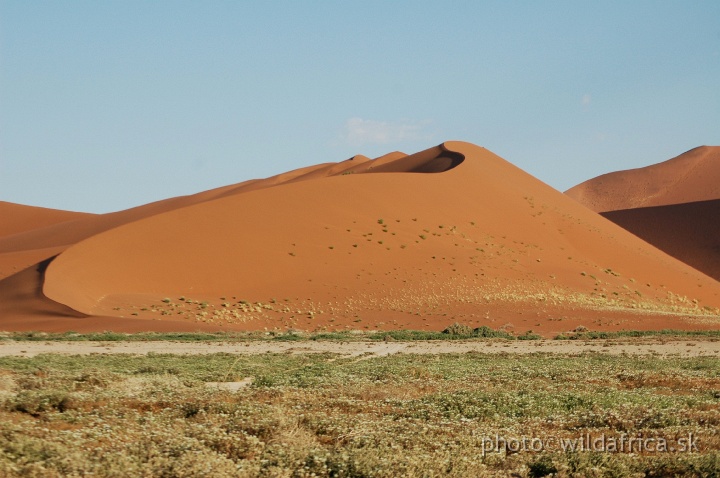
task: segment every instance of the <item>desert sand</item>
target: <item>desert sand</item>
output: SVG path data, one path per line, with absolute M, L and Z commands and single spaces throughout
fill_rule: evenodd
M 663 252 L 483 148 L 464 142 L 448 142 L 412 155 L 396 152 L 374 159 L 358 155 L 343 162 L 315 165 L 261 180 L 253 180 L 185 197 L 175 198 L 107 215 L 56 216 L 52 221 L 30 223 L 23 226 L 23 212 L 15 213 L 17 224 L 0 239 L 0 330 L 92 331 L 394 329 L 439 330 L 454 322 L 522 333 L 530 329 L 547 335 L 583 326 L 593 330 L 640 329 L 715 329 L 719 327 L 720 283 Z
M 703 146 L 689 151 L 667 161 L 642 168 L 605 174 L 582 183 L 565 192 L 586 206 L 667 253 L 720 281 L 720 176 L 720 147 Z
M 641 168 L 608 173 L 586 181 L 568 190 L 566 194 L 593 210 L 599 212 L 687 203 L 715 199 L 720 199 L 720 146 L 701 146 L 688 151 L 676 157 L 660 163 Z
M 706 201 L 698 201 L 689 203 L 642 208 L 603 212 L 602 215 L 662 250 L 714 278 L 720 281 L 720 199 Z
M 0 341 L 0 356 L 12 356 L 31 357 L 42 354 L 91 355 L 110 355 L 121 354 L 144 355 L 149 353 L 164 354 L 199 355 L 214 353 L 224 353 L 246 355 L 255 355 L 268 353 L 279 354 L 298 354 L 327 353 L 364 359 L 396 354 L 459 354 L 472 353 L 495 354 L 535 354 L 540 353 L 574 355 L 590 353 L 600 353 L 610 355 L 649 355 L 665 357 L 689 357 L 718 356 L 720 352 L 720 341 L 694 338 L 688 339 L 647 338 L 643 339 L 575 341 L 564 340 L 518 341 L 497 340 L 481 341 L 460 341 L 359 342 L 317 341 L 285 342 L 256 341 L 242 342 L 206 342 L 196 343 L 165 341 L 149 342 L 54 342 Z

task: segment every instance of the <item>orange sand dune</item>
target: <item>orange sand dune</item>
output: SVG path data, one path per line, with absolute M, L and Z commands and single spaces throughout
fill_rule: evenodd
M 43 230 L 47 228 L 58 227 L 78 220 L 98 217 L 91 214 L 28 206 L 0 201 L 0 263 L 0 279 L 7 277 L 23 269 L 55 255 L 64 249 L 52 246 L 46 247 L 35 247 L 31 244 L 24 244 L 21 238 L 34 235 L 34 231 Z M 3 247 L 2 244 L 13 244 L 17 242 L 19 245 L 15 247 Z
M 720 200 L 712 200 L 672 205 L 614 211 L 601 213 L 607 218 L 669 254 L 720 281 Z
M 66 248 L 64 247 L 47 247 L 49 248 L 31 249 L 2 253 L 0 253 L 0 280 L 11 276 L 25 269 L 34 265 L 36 266 L 41 262 L 56 256 Z
M 93 215 L 86 213 L 82 213 L 28 206 L 0 201 L 0 217 L 3 219 L 0 222 L 0 237 L 21 233 L 26 231 L 72 220 L 84 217 L 90 217 Z
M 180 323 L 198 328 L 271 329 L 376 329 L 405 328 L 437 330 L 453 322 L 555 333 L 581 324 L 592 329 L 717 328 L 720 323 L 713 311 L 720 306 L 720 284 L 650 245 L 488 151 L 468 143 L 450 142 L 416 154 L 393 153 L 374 160 L 358 157 L 340 163 L 320 165 L 257 181 L 252 181 L 79 222 L 76 229 L 57 228 L 23 238 L 33 248 L 63 247 L 41 278 L 44 297 L 90 317 L 105 317 L 102 329 L 117 330 L 132 324 L 150 329 Z M 0 253 L 20 252 L 19 244 L 0 240 Z M 39 276 L 26 273 L 24 288 Z M 58 316 L 55 327 L 67 320 Z M 77 320 L 68 326 L 77 330 Z
M 606 174 L 587 181 L 566 191 L 568 195 L 660 249 L 720 281 L 720 162 L 720 147 L 703 146 L 696 148 L 670 160 L 643 168 Z
M 74 244 L 94 235 L 140 219 L 209 200 L 273 186 L 287 182 L 341 173 L 344 169 L 356 166 L 370 160 L 366 157 L 358 155 L 343 163 L 312 166 L 281 174 L 262 180 L 254 180 L 219 188 L 193 195 L 169 199 L 118 212 L 100 215 L 54 210 L 0 202 L 0 210 L 6 218 L 0 226 L 0 320 L 4 320 L 5 328 L 24 330 L 33 324 L 47 330 L 52 319 L 46 317 L 55 308 L 47 298 L 34 292 L 41 289 L 43 278 L 41 274 L 49 260 Z M 197 328 L 200 324 L 176 323 L 166 320 L 162 324 L 152 323 L 151 328 L 166 330 L 184 330 L 188 327 Z M 89 320 L 72 324 L 72 330 L 104 330 L 104 320 Z M 122 325 L 126 329 L 140 326 L 137 321 L 131 321 L 131 325 Z M 55 321 L 52 330 L 63 329 Z M 9 322 L 5 320 L 11 317 L 16 320 Z M 404 153 L 392 153 L 396 156 Z M 67 309 L 63 305 L 59 310 Z
M 50 261 L 48 260 L 20 272 L 10 277 L 0 280 L 0 327 L 7 331 L 26 331 L 31 330 L 51 332 L 64 332 L 68 331 L 85 332 L 104 331 L 110 329 L 131 332 L 140 332 L 151 330 L 166 332 L 174 331 L 216 330 L 218 328 L 201 324 L 192 324 L 187 321 L 156 321 L 150 326 L 144 321 L 111 317 L 89 317 L 45 297 L 42 291 L 42 286 L 45 268 Z
M 5 233 L 0 235 L 0 279 L 45 260 L 58 254 L 71 245 L 101 232 L 141 219 L 198 203 L 290 182 L 341 173 L 346 169 L 370 160 L 361 156 L 357 156 L 345 162 L 307 167 L 261 180 L 253 180 L 192 195 L 168 199 L 126 210 L 102 215 L 96 215 L 53 210 L 0 202 L 0 211 L 7 214 L 8 220 L 0 226 Z
M 27 317 L 34 318 L 45 317 L 56 322 L 66 322 L 61 319 L 86 317 L 84 315 L 68 307 L 48 299 L 42 292 L 44 273 L 51 259 L 24 270 L 0 281 L 0 316 L 3 320 L 4 329 L 13 328 L 6 325 L 15 324 L 19 321 L 24 321 Z
M 596 212 L 600 212 L 675 204 L 716 199 L 720 199 L 720 146 L 703 146 L 691 150 L 665 162 L 641 168 L 605 174 L 584 182 L 566 191 L 568 195 Z

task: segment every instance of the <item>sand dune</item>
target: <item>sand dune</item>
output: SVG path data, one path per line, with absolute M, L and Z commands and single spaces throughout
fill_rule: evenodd
M 714 278 L 720 282 L 720 200 L 712 200 L 646 208 L 639 208 L 606 212 L 602 215 L 662 250 Z
M 455 321 L 523 332 L 529 329 L 552 334 L 582 325 L 592 329 L 715 328 L 719 322 L 713 312 L 720 304 L 720 284 L 650 245 L 481 147 L 461 142 L 449 142 L 416 154 L 392 153 L 373 160 L 363 156 L 307 168 L 105 215 L 72 217 L 62 222 L 40 223 L 0 238 L 0 263 L 24 268 L 0 281 L 0 329 L 32 328 L 85 330 L 297 329 L 440 329 Z
M 7 331 L 86 332 L 110 330 L 132 332 L 139 332 L 151 330 L 168 332 L 177 331 L 216 330 L 216 327 L 175 320 L 153 321 L 151 325 L 144 321 L 118 317 L 88 316 L 49 299 L 42 292 L 44 269 L 50 261 L 44 261 L 0 281 L 0 329 Z
M 0 201 L 0 215 L 3 219 L 0 223 L 0 238 L 10 235 L 21 233 L 26 231 L 72 220 L 84 217 L 88 217 L 92 216 L 91 214 L 50 209 L 17 204 Z
M 642 168 L 608 173 L 586 181 L 568 190 L 566 194 L 593 210 L 598 212 L 686 203 L 720 198 L 720 146 L 700 146 L 667 161 Z
M 673 159 L 643 168 L 606 174 L 587 181 L 568 190 L 567 194 L 595 211 L 662 250 L 714 278 L 720 281 L 720 176 L 720 147 L 703 146 L 689 151 Z
M 396 152 L 372 159 L 360 155 L 341 162 L 323 164 L 105 215 L 69 215 L 58 221 L 37 221 L 24 227 L 21 220 L 0 241 L 0 303 L 0 329 L 86 330 L 345 329 L 440 329 L 456 321 L 472 326 L 487 325 L 522 333 L 529 329 L 550 334 L 583 325 L 592 329 L 717 328 L 719 321 L 715 310 L 720 304 L 720 284 L 650 245 L 483 148 L 460 142 L 449 142 L 412 155 Z
M 97 217 L 91 214 L 28 206 L 0 201 L 0 260 L 0 280 L 61 252 L 63 248 L 55 247 L 55 241 L 50 240 L 50 246 L 37 246 L 32 243 L 25 243 L 23 238 L 33 235 L 33 231 L 56 227 L 82 219 Z
M 280 174 L 266 179 L 249 181 L 187 196 L 168 199 L 126 210 L 102 215 L 97 215 L 33 207 L 4 202 L 0 202 L 0 211 L 5 219 L 0 225 L 0 320 L 4 321 L 6 327 L 23 329 L 36 326 L 46 329 L 53 323 L 53 330 L 63 329 L 49 316 L 58 315 L 63 316 L 67 308 L 51 301 L 41 294 L 36 294 L 42 287 L 44 277 L 42 272 L 50 260 L 72 245 L 92 236 L 125 224 L 183 207 L 215 199 L 273 186 L 284 183 L 341 173 L 347 168 L 352 168 L 371 159 L 358 154 L 346 162 L 312 166 Z M 73 330 L 101 330 L 105 328 L 104 322 L 89 319 L 79 323 L 73 323 Z M 173 330 L 188 330 L 203 324 L 189 325 L 185 322 L 175 324 L 171 321 L 167 324 L 152 324 L 153 329 L 161 328 L 167 331 L 172 324 Z M 392 153 L 393 157 L 406 156 L 402 153 Z M 122 327 L 131 328 L 138 325 L 133 323 Z M 117 319 L 112 323 L 117 327 Z
M 199 193 L 194 195 L 172 198 L 117 212 L 100 215 L 78 213 L 31 207 L 4 202 L 0 202 L 0 213 L 6 213 L 8 218 L 0 226 L 0 279 L 1 279 L 55 256 L 70 246 L 89 237 L 125 224 L 183 207 L 241 193 L 301 179 L 313 179 L 313 174 L 320 170 L 319 177 L 333 173 L 328 171 L 335 163 L 328 165 L 313 166 L 282 174 L 262 180 L 254 180 Z

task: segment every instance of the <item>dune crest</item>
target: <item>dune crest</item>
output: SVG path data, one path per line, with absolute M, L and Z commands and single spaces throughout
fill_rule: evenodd
M 672 159 L 646 167 L 605 174 L 581 183 L 566 191 L 568 195 L 596 212 L 602 212 L 645 207 L 661 206 L 716 199 L 720 199 L 720 146 L 701 146 L 688 151 Z
M 29 206 L 0 201 L 0 217 L 4 218 L 0 222 L 0 238 L 11 235 L 18 234 L 31 230 L 69 221 L 84 217 L 92 217 L 92 214 L 59 210 Z
M 439 329 L 454 321 L 477 325 L 563 331 L 578 323 L 597 320 L 595 328 L 630 328 L 685 327 L 711 327 L 718 322 L 712 311 L 720 305 L 720 284 L 658 250 L 485 149 L 471 144 L 453 141 L 410 155 L 395 152 L 373 160 L 362 157 L 304 168 L 267 179 L 247 182 L 123 212 L 122 220 L 72 243 L 48 266 L 43 287 L 44 296 L 83 314 L 135 321 L 149 325 L 170 320 L 206 327 L 245 329 L 388 328 Z

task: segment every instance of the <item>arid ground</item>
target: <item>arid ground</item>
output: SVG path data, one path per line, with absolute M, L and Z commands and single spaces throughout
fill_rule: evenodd
M 226 342 L 222 341 L 179 342 L 175 341 L 18 341 L 9 340 L 0 341 L 0 356 L 32 357 L 45 354 L 89 355 L 107 355 L 126 354 L 137 355 L 160 354 L 197 355 L 217 353 L 247 355 L 270 354 L 333 354 L 346 358 L 370 358 L 398 354 L 428 355 L 473 353 L 496 354 L 535 354 L 539 353 L 569 355 L 592 353 L 639 356 L 646 355 L 661 357 L 720 357 L 720 338 L 687 337 L 683 338 L 648 337 L 643 339 L 625 338 L 602 340 L 446 340 L 397 342 L 356 340 L 352 341 L 324 340 L 276 341 L 263 340 Z
M 651 476 L 712 477 L 720 467 L 720 358 L 718 337 L 675 337 L 630 339 L 557 341 L 491 339 L 487 340 L 419 342 L 314 341 L 272 342 L 265 340 L 225 342 L 59 342 L 31 337 L 0 340 L 0 473 L 6 477 L 117 476 L 236 477 L 250 476 L 419 477 L 435 476 L 620 477 Z

